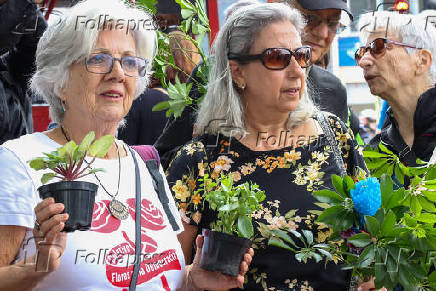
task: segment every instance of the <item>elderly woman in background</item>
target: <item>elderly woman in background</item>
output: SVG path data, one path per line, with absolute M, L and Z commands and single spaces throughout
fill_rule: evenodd
M 322 243 L 328 235 L 328 228 L 315 223 L 315 216 L 309 211 L 317 208 L 311 191 L 332 187 L 331 174 L 352 174 L 357 167 L 366 168 L 352 135 L 338 117 L 317 111 L 307 94 L 305 74 L 305 68 L 311 63 L 310 47 L 302 46 L 300 35 L 304 22 L 300 13 L 284 4 L 274 3 L 269 4 L 255 4 L 242 8 L 231 15 L 219 33 L 215 42 L 215 64 L 209 78 L 208 92 L 199 109 L 196 125 L 198 136 L 182 148 L 171 163 L 167 172 L 167 178 L 181 212 L 184 226 L 181 242 L 187 261 L 191 261 L 192 245 L 199 228 L 209 229 L 217 216 L 194 192 L 203 174 L 216 175 L 231 172 L 237 184 L 249 181 L 257 183 L 266 194 L 265 209 L 253 216 L 254 226 L 259 222 L 266 224 L 268 228 L 301 229 L 310 229 L 315 232 L 315 240 Z M 330 263 L 325 268 L 324 263 L 317 264 L 313 260 L 305 264 L 298 262 L 292 253 L 276 247 L 267 246 L 265 241 L 255 243 L 260 248 L 256 252 L 248 278 L 247 290 L 346 290 L 349 285 L 349 274 L 341 270 L 340 266 Z M 295 215 L 285 215 L 292 209 L 297 209 Z
M 418 16 L 404 15 L 393 12 L 377 12 L 364 15 L 360 20 L 359 25 L 361 33 L 361 41 L 367 45 L 358 49 L 355 55 L 356 61 L 361 68 L 372 94 L 376 95 L 387 101 L 390 106 L 387 114 L 390 124 L 371 140 L 370 144 L 375 147 L 381 142 L 396 154 L 402 162 L 411 166 L 416 165 L 416 158 L 426 161 L 430 159 L 436 144 L 436 90 L 435 86 L 436 74 L 436 63 L 434 59 L 436 52 L 436 28 L 428 22 L 427 26 L 425 20 Z
M 146 223 L 141 224 L 141 254 L 143 271 L 139 273 L 135 286 L 141 290 L 187 290 L 222 287 L 229 288 L 242 286 L 244 273 L 248 268 L 252 252 L 247 253 L 241 265 L 241 276 L 232 278 L 216 273 L 207 272 L 199 268 L 199 256 L 195 259 L 193 264 L 185 267 L 184 257 L 177 235 L 184 228 L 166 182 L 163 195 L 169 197 L 169 210 L 165 211 L 152 184 L 152 180 L 147 168 L 140 157 L 121 141 L 115 140 L 106 156 L 95 161 L 95 168 L 104 168 L 107 172 L 88 176 L 82 179 L 100 185 L 96 198 L 91 230 L 86 232 L 62 233 L 69 213 L 63 213 L 64 206 L 50 198 L 41 201 L 36 190 L 41 184 L 40 179 L 42 174 L 31 169 L 25 162 L 46 152 L 50 152 L 72 140 L 79 143 L 88 132 L 94 131 L 97 138 L 106 135 L 115 135 L 118 126 L 131 107 L 132 101 L 146 89 L 157 42 L 153 27 L 139 26 L 140 22 L 151 23 L 151 16 L 140 10 L 125 6 L 122 1 L 111 0 L 102 5 L 98 0 L 78 3 L 59 24 L 48 28 L 39 42 L 36 59 L 37 69 L 31 84 L 33 90 L 44 96 L 51 108 L 51 118 L 61 126 L 40 134 L 36 133 L 6 142 L 0 149 L 0 187 L 2 191 L 0 198 L 0 290 L 13 290 L 117 290 L 130 287 L 132 280 L 132 262 L 121 265 L 110 263 L 107 256 L 115 253 L 125 259 L 135 248 L 135 203 L 141 203 L 141 215 Z M 147 264 L 154 264 L 156 256 L 161 257 L 171 253 L 171 262 L 159 269 L 150 271 Z M 126 219 L 111 213 L 107 207 L 115 198 L 127 212 Z M 142 200 L 135 202 L 135 171 L 139 169 Z M 127 20 L 136 22 L 137 28 L 119 25 Z M 103 24 L 86 26 L 90 22 L 98 23 L 102 14 L 107 21 Z M 201 236 L 196 240 L 200 249 L 202 245 Z M 134 160 L 138 161 L 136 168 Z

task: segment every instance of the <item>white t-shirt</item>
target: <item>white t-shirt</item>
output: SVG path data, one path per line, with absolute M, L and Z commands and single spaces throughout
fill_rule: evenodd
M 100 185 L 96 196 L 91 230 L 68 233 L 66 248 L 59 268 L 40 282 L 35 290 L 128 290 L 134 262 L 135 244 L 135 166 L 130 152 L 122 142 L 118 141 L 118 145 L 125 146 L 128 156 L 121 158 L 121 176 L 119 193 L 116 199 L 129 206 L 129 218 L 121 221 L 110 215 L 108 207 L 111 198 Z M 40 200 L 37 189 L 41 184 L 40 179 L 44 171 L 35 171 L 29 167 L 27 161 L 55 150 L 61 146 L 42 133 L 34 133 L 7 142 L 0 146 L 0 225 L 20 225 L 28 229 L 17 259 L 18 262 L 35 254 L 35 246 L 32 234 L 35 218 L 33 209 Z M 141 252 L 142 262 L 136 290 L 175 290 L 181 283 L 185 265 L 184 257 L 176 235 L 183 230 L 179 214 L 165 179 L 165 187 L 170 203 L 171 210 L 180 228 L 179 232 L 174 232 L 153 187 L 152 179 L 145 164 L 139 155 L 135 153 L 141 175 L 142 194 L 141 215 L 142 240 Z M 107 171 L 96 173 L 101 182 L 111 195 L 115 195 L 118 182 L 118 159 L 111 160 L 97 159 L 92 165 L 93 168 L 103 168 Z M 87 181 L 99 184 L 94 175 L 89 175 L 79 180 Z

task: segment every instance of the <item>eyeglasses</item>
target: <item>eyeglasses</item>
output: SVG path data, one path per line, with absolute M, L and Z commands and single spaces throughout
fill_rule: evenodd
M 356 50 L 355 55 L 355 60 L 358 65 L 360 61 L 368 50 L 370 51 L 371 55 L 375 58 L 382 56 L 386 51 L 386 44 L 392 44 L 410 48 L 421 49 L 414 46 L 394 41 L 384 38 L 376 38 L 368 45 L 370 46 L 363 46 Z
M 328 28 L 330 34 L 336 34 L 341 32 L 345 30 L 346 26 L 341 24 L 339 18 L 335 19 L 324 19 L 314 14 L 303 14 L 304 17 L 307 23 L 307 26 L 313 29 L 325 22 Z
M 268 69 L 273 70 L 282 70 L 286 68 L 290 63 L 292 56 L 294 56 L 296 61 L 302 68 L 306 68 L 310 65 L 311 55 L 311 48 L 308 46 L 304 46 L 295 49 L 294 51 L 286 48 L 268 48 L 264 50 L 261 54 L 251 55 L 244 55 L 230 54 L 229 52 L 228 59 L 231 60 L 236 60 L 240 62 L 247 62 L 257 60 L 261 60 L 262 64 Z
M 106 74 L 111 72 L 113 68 L 115 60 L 119 61 L 124 72 L 127 76 L 136 77 L 144 77 L 146 73 L 146 65 L 148 64 L 148 60 L 133 56 L 125 56 L 121 58 L 115 58 L 109 54 L 101 53 L 97 53 L 95 54 L 91 54 L 85 61 L 86 68 L 88 72 L 99 74 Z

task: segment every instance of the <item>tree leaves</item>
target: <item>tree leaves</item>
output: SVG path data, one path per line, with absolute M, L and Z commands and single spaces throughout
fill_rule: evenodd
M 371 238 L 369 234 L 365 233 L 360 233 L 358 234 L 357 234 L 348 238 L 347 241 L 357 247 L 361 248 L 365 247 L 371 243 Z

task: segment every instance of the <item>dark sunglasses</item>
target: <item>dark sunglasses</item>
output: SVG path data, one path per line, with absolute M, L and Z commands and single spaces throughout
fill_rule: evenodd
M 368 50 L 370 51 L 371 55 L 375 58 L 382 56 L 386 51 L 386 44 L 392 44 L 410 48 L 412 48 L 421 49 L 414 46 L 394 41 L 384 38 L 376 38 L 367 46 L 363 46 L 356 50 L 355 55 L 355 60 L 357 64 L 358 65 L 360 61 Z
M 251 55 L 241 55 L 233 54 L 229 53 L 228 58 L 230 60 L 236 60 L 242 63 L 244 63 L 256 60 L 261 60 L 262 64 L 268 69 L 273 70 L 282 70 L 286 68 L 290 63 L 292 56 L 294 56 L 298 64 L 303 68 L 310 66 L 311 54 L 311 48 L 308 46 L 304 46 L 295 49 L 294 51 L 286 48 L 268 48 L 264 50 L 261 54 Z
M 127 76 L 136 77 L 144 77 L 146 74 L 146 67 L 148 60 L 133 56 L 125 56 L 121 58 L 115 58 L 109 54 L 101 53 L 97 53 L 95 54 L 91 54 L 85 61 L 86 68 L 88 72 L 99 74 L 106 74 L 111 72 L 113 68 L 115 60 L 119 61 L 124 72 Z

